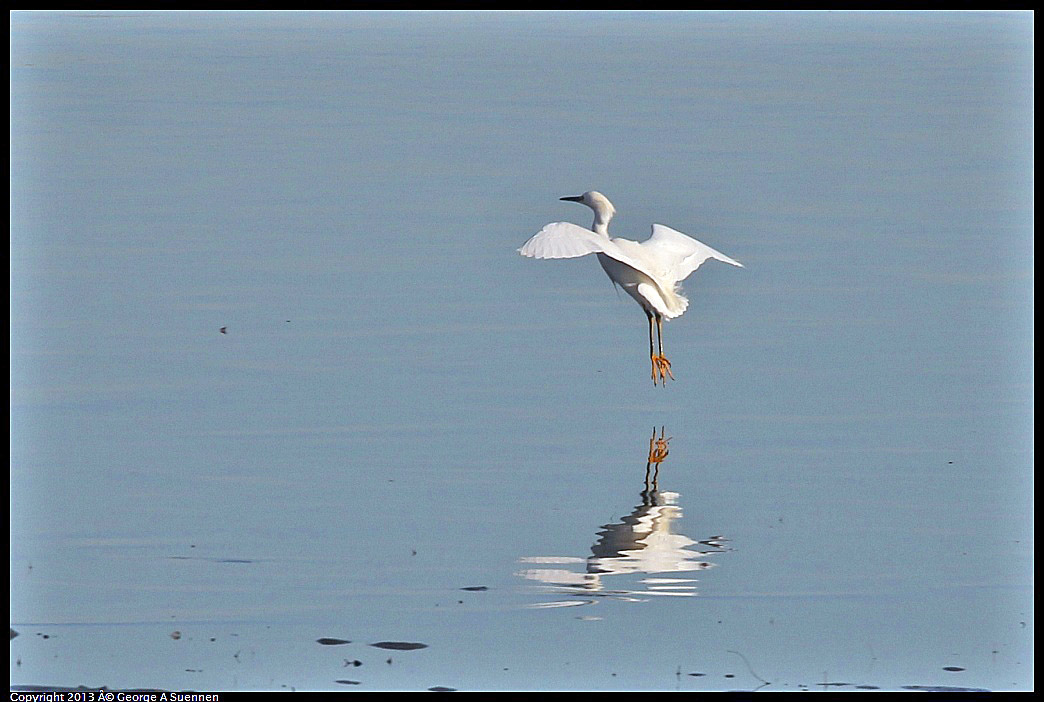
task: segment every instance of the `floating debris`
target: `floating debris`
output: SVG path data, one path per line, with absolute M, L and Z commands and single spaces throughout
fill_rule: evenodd
M 359 681 L 343 679 L 333 681 L 336 683 L 346 685 L 358 685 L 362 683 Z
M 961 667 L 953 666 L 944 666 L 943 670 L 951 672 L 957 672 L 964 671 L 965 669 Z
M 317 639 L 317 643 L 324 645 L 342 645 L 351 643 L 351 641 L 337 638 L 330 638 L 325 637 Z
M 434 686 L 436 687 L 431 687 L 426 690 L 436 692 L 454 692 L 458 690 L 454 688 L 439 686 Z
M 904 685 L 900 689 L 928 692 L 943 692 L 947 693 L 954 692 L 991 692 L 991 690 L 980 688 L 971 688 L 950 686 L 918 685 Z
M 10 638 L 12 639 L 19 635 L 17 631 L 12 628 L 10 628 Z
M 478 592 L 487 591 L 489 588 L 486 586 L 471 586 L 467 587 L 462 587 L 461 590 L 474 592 Z
M 378 648 L 404 651 L 421 649 L 429 647 L 427 644 L 410 642 L 385 641 L 370 644 L 370 645 Z
M 169 634 L 170 638 L 175 639 L 173 640 L 178 640 L 182 637 L 182 633 L 180 631 L 176 630 Z
M 362 665 L 362 662 L 359 660 L 351 660 L 345 659 L 343 667 L 347 667 L 351 666 L 358 667 Z
M 702 677 L 706 675 L 705 673 L 694 672 L 692 673 L 688 673 L 688 676 L 697 677 Z
M 219 331 L 220 331 L 221 334 L 227 334 L 227 327 L 221 327 Z

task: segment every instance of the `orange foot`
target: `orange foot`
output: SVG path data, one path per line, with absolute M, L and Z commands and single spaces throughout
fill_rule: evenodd
M 652 367 L 652 378 L 655 385 L 661 382 L 666 386 L 666 379 L 668 376 L 674 381 L 674 377 L 671 368 L 671 363 L 667 358 L 661 355 L 655 355 L 651 357 Z

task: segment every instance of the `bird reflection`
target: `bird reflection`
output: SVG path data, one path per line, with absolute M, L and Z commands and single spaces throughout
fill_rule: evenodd
M 659 468 L 669 454 L 669 438 L 661 426 L 659 433 L 654 429 L 650 438 L 641 501 L 629 514 L 618 521 L 601 526 L 589 557 L 527 557 L 520 560 L 531 566 L 518 572 L 519 576 L 540 582 L 554 594 L 569 595 L 569 599 L 540 603 L 533 607 L 558 607 L 591 604 L 604 597 L 640 601 L 652 596 L 696 596 L 698 579 L 676 576 L 714 567 L 708 558 L 730 551 L 724 536 L 714 536 L 698 541 L 672 531 L 683 514 L 678 493 L 659 490 Z M 615 578 L 609 588 L 608 576 L 632 576 Z

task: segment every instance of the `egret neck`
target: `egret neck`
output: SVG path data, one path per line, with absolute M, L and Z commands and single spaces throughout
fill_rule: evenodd
M 591 191 L 579 196 L 563 197 L 559 200 L 578 202 L 587 205 L 594 213 L 595 218 L 592 227 L 593 232 L 609 237 L 608 228 L 609 223 L 615 213 L 615 209 L 609 200 L 605 196 L 597 192 Z

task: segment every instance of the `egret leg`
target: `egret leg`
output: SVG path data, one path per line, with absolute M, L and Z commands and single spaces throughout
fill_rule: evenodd
M 650 357 L 651 361 L 652 371 L 651 375 L 655 386 L 657 383 L 657 370 L 658 372 L 657 358 L 654 347 L 653 330 L 653 314 L 646 312 L 648 320 L 649 332 Z
M 673 381 L 674 379 L 669 360 L 663 355 L 662 340 L 662 315 L 656 314 L 658 353 L 656 357 L 656 363 L 660 378 L 663 382 L 664 388 L 666 385 L 666 378 L 668 374 Z

